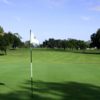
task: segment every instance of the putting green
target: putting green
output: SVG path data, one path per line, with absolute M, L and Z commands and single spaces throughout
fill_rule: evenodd
M 34 80 L 33 87 L 34 95 L 35 100 L 67 100 L 68 97 L 68 100 L 85 100 L 83 99 L 90 100 L 98 100 L 100 91 L 100 55 L 98 54 L 90 54 L 76 53 L 60 51 L 56 51 L 43 49 L 33 49 L 33 55 L 32 53 L 33 59 L 33 82 Z M 29 49 L 19 49 L 15 50 L 9 50 L 7 55 L 3 56 L 1 54 L 0 59 L 0 100 L 8 100 L 8 98 L 14 100 L 29 100 L 30 88 L 30 54 Z M 95 88 L 94 90 L 90 89 L 88 89 L 90 85 L 91 88 Z M 78 94 L 76 93 L 81 93 L 82 94 Z M 73 90 L 76 89 L 77 91 Z M 65 94 L 66 91 L 66 96 Z M 96 94 L 94 93 L 97 92 Z M 85 95 L 88 94 L 87 96 Z M 73 96 L 74 98 L 71 97 Z

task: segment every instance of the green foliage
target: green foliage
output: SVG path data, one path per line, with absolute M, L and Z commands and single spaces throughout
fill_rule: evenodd
M 19 37 L 18 37 L 14 34 L 10 32 L 4 34 L 4 39 L 7 41 L 8 45 L 8 46 L 12 46 L 14 48 L 19 47 L 21 44 L 22 43 Z
M 3 27 L 0 26 L 0 33 L 4 33 Z
M 4 37 L 0 35 L 0 46 L 7 46 L 7 41 L 3 38 Z
M 93 47 L 98 47 L 96 48 L 100 49 L 100 29 L 98 29 L 97 32 L 92 34 L 91 37 L 91 42 L 90 46 Z
M 2 35 L 0 35 L 0 49 L 2 52 L 3 50 L 6 55 L 7 44 L 7 41 L 4 39 Z
M 63 48 L 65 51 L 66 48 L 71 49 L 85 49 L 89 46 L 86 44 L 87 43 L 81 40 L 71 39 L 66 40 L 62 40 L 48 39 L 50 40 L 45 40 L 43 43 L 43 47 L 52 48 Z
M 0 34 L 1 32 L 0 39 L 0 48 L 3 46 L 10 47 L 11 49 L 11 47 L 15 49 L 16 47 L 20 47 L 24 45 L 24 43 L 22 43 L 21 38 L 21 36 L 17 33 L 7 32 L 9 33 L 4 33 L 4 31 L 2 27 L 0 25 Z

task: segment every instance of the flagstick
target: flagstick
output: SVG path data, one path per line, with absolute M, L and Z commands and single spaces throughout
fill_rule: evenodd
M 31 86 L 32 98 L 33 96 L 33 79 L 32 66 L 32 53 L 31 40 L 31 29 L 30 32 L 30 65 L 31 77 Z

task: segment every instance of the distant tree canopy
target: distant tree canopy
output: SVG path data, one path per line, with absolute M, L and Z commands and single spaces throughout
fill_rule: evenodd
M 3 47 L 10 47 L 11 49 L 11 47 L 15 49 L 17 47 L 21 47 L 23 44 L 21 40 L 21 36 L 17 33 L 10 33 L 12 32 L 5 33 L 2 27 L 0 25 L 0 49 Z
M 0 25 L 0 35 L 3 35 L 4 33 L 4 31 L 2 27 Z
M 40 47 L 53 48 L 63 48 L 64 50 L 67 49 L 73 50 L 74 49 L 78 50 L 79 49 L 85 49 L 90 46 L 91 47 L 97 47 L 97 49 L 100 49 L 100 29 L 98 29 L 96 33 L 94 33 L 89 37 L 91 37 L 91 41 L 86 42 L 82 40 L 72 39 L 71 38 L 66 40 L 56 39 L 51 38 L 47 40 L 44 41 L 40 46 Z M 2 49 L 3 51 L 3 47 L 5 49 L 7 47 L 11 48 L 11 46 L 14 50 L 16 47 L 30 47 L 30 41 L 26 41 L 24 44 L 21 40 L 22 38 L 18 33 L 6 32 L 8 33 L 4 32 L 3 26 L 2 28 L 0 25 L 0 50 Z
M 93 47 L 98 47 L 96 48 L 100 49 L 100 29 L 98 29 L 97 32 L 92 34 L 91 37 L 91 42 L 90 46 Z
M 76 49 L 78 49 L 76 50 L 81 49 L 86 49 L 88 47 L 87 43 L 81 40 L 71 39 L 66 40 L 62 40 L 48 39 L 50 40 L 45 40 L 42 45 L 42 47 L 53 48 L 63 48 L 65 51 L 66 47 L 68 49 L 73 49 L 71 50 Z
M 5 33 L 3 37 L 6 42 L 7 42 L 7 46 L 11 47 L 15 49 L 16 47 L 20 47 L 22 44 L 21 39 L 14 34 L 10 32 L 6 33 Z M 18 33 L 17 32 L 17 34 L 18 34 Z

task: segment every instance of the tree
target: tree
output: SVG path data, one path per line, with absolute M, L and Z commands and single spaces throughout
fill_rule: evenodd
M 68 48 L 74 50 L 72 49 L 76 49 L 77 41 L 78 40 L 72 39 L 68 39 L 67 46 Z
M 5 39 L 4 39 L 2 35 L 0 35 L 0 50 L 5 52 L 6 55 L 7 43 Z
M 55 46 L 55 40 L 53 39 L 49 39 L 48 44 L 49 49 L 50 48 L 54 48 Z
M 98 29 L 97 32 L 92 34 L 91 37 L 91 42 L 90 46 L 93 47 L 98 47 L 96 48 L 100 49 L 100 29 Z
M 48 42 L 49 41 L 45 40 L 42 45 L 44 46 L 42 47 L 48 47 Z
M 12 48 L 14 48 L 14 49 L 19 46 L 20 46 L 21 42 L 19 38 L 14 35 L 13 36 L 13 43 Z
M 62 40 L 62 41 L 61 45 L 64 50 L 66 49 L 67 45 L 67 41 L 66 40 Z
M 45 40 L 43 43 L 43 46 L 40 47 L 54 48 L 63 48 L 65 50 L 67 48 L 73 50 L 74 49 L 78 49 L 76 50 L 81 49 L 86 49 L 87 45 L 86 42 L 85 42 L 81 40 L 72 39 L 64 40 L 62 40 L 58 39 L 60 40 L 50 39 L 49 40 Z
M 6 41 L 3 37 L 4 36 L 0 36 L 0 46 L 7 46 L 7 42 Z
M 78 48 L 76 49 L 85 49 L 89 46 L 86 44 L 87 43 L 81 40 L 78 40 L 77 42 L 77 46 Z
M 96 45 L 99 50 L 100 48 L 100 29 L 98 29 L 96 33 Z
M 62 48 L 61 44 L 62 46 L 62 40 L 58 39 L 59 40 L 55 40 L 55 47 L 58 48 Z
M 20 37 L 19 37 L 14 34 L 10 32 L 6 33 L 5 32 L 4 36 L 3 36 L 7 43 L 8 47 L 12 48 L 11 47 L 14 49 L 17 47 L 19 47 L 23 45 L 23 44 L 20 39 Z
M 96 34 L 94 32 L 91 36 L 91 40 L 90 47 L 95 47 L 96 45 Z
M 4 32 L 3 27 L 0 26 L 0 50 L 7 52 L 6 51 L 7 46 L 8 47 L 12 48 L 11 47 L 14 49 L 17 47 L 23 47 L 24 45 L 25 44 L 21 41 L 22 37 L 17 33 L 14 33 L 10 32 L 6 33 Z
M 15 36 L 21 40 L 23 38 L 18 34 L 20 33 L 14 33 Z
M 0 35 L 3 35 L 4 34 L 4 30 L 0 25 Z

